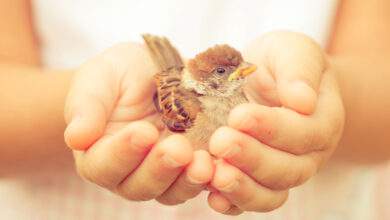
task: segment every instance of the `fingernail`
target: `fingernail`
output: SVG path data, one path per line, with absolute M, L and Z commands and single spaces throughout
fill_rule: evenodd
M 77 123 L 78 125 L 81 120 L 82 122 L 82 117 L 80 116 L 75 116 L 75 117 L 71 119 L 71 120 L 68 124 L 67 129 L 72 129 L 73 127 L 77 127 Z
M 168 167 L 175 168 L 183 166 L 184 164 L 181 163 L 174 159 L 170 156 L 167 154 L 165 154 L 162 158 L 162 160 Z
M 223 151 L 218 156 L 222 158 L 229 158 L 234 156 L 240 152 L 241 150 L 242 149 L 238 146 L 236 145 L 232 145 L 228 147 Z
M 226 208 L 221 210 L 222 213 L 225 213 L 229 211 L 232 207 L 233 206 L 227 206 Z
M 194 178 L 188 175 L 187 174 L 187 178 L 186 176 L 188 182 L 191 184 L 196 185 L 200 185 L 204 184 L 204 181 L 201 181 Z
M 218 190 L 214 187 L 210 185 L 207 185 L 206 188 L 207 191 L 212 192 L 217 192 Z
M 68 124 L 64 132 L 64 136 L 66 144 L 70 147 L 74 147 L 71 145 L 70 139 L 72 139 L 74 134 L 75 134 L 75 130 L 77 132 L 80 125 L 81 117 L 74 117 Z
M 288 92 L 288 97 L 285 97 L 284 100 L 287 105 L 297 111 L 301 113 L 310 114 L 314 112 L 317 101 L 317 93 L 314 89 L 304 82 L 300 81 L 292 81 L 294 82 L 290 82 L 290 86 L 287 92 Z
M 239 185 L 239 182 L 236 180 L 233 181 L 225 186 L 223 187 L 218 188 L 219 191 L 227 193 L 233 192 Z
M 306 83 L 302 81 L 293 81 L 288 84 L 290 84 L 290 88 L 295 91 L 297 91 L 305 93 L 313 93 L 313 92 L 315 93 L 314 89 L 311 87 Z

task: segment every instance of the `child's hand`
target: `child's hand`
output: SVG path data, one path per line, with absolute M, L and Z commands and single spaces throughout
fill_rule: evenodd
M 156 199 L 165 204 L 177 204 L 185 201 L 197 195 L 211 179 L 213 169 L 211 157 L 206 151 L 198 151 L 194 152 L 188 140 L 180 135 L 174 135 L 167 137 L 161 137 L 159 130 L 162 126 L 160 116 L 155 110 L 152 99 L 155 90 L 153 74 L 157 71 L 153 65 L 148 53 L 142 46 L 133 44 L 122 44 L 108 50 L 85 64 L 79 69 L 74 78 L 66 104 L 65 117 L 68 124 L 65 134 L 66 143 L 73 149 L 77 168 L 80 175 L 93 182 L 131 200 L 145 200 Z
M 244 211 L 256 211 L 263 212 L 272 210 L 282 205 L 287 198 L 289 188 L 300 185 L 316 173 L 320 165 L 329 158 L 337 145 L 343 129 L 344 119 L 344 110 L 336 79 L 335 74 L 322 51 L 313 41 L 303 35 L 286 32 L 270 33 L 251 46 L 247 54 L 247 60 L 258 65 L 260 71 L 250 79 L 248 91 L 254 100 L 262 104 L 245 104 L 237 107 L 231 112 L 228 122 L 228 127 L 221 128 L 215 132 L 210 141 L 210 152 L 218 158 L 224 158 L 217 163 L 215 173 L 211 185 L 214 190 L 209 196 L 209 203 L 212 208 L 219 212 L 227 214 L 238 214 Z

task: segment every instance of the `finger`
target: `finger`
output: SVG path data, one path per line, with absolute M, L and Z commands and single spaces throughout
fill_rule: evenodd
M 323 80 L 320 91 L 317 109 L 314 115 L 306 116 L 285 108 L 274 108 L 253 104 L 245 104 L 238 106 L 231 111 L 228 121 L 229 126 L 245 133 L 249 134 L 264 143 L 273 147 L 295 154 L 302 154 L 318 150 L 323 150 L 327 146 L 332 146 L 332 143 L 328 143 L 329 140 L 333 140 L 338 141 L 344 121 L 344 111 L 337 85 L 332 74 L 328 73 L 323 76 Z
M 280 102 L 279 97 L 276 86 L 276 82 L 274 77 L 269 70 L 265 65 L 258 62 L 257 65 L 257 69 L 255 73 L 249 76 L 245 86 L 244 90 L 248 98 L 253 100 L 258 103 L 269 106 L 279 106 L 283 105 Z
M 216 165 L 216 170 L 213 179 L 211 183 L 215 188 L 219 190 L 222 195 L 239 208 L 244 211 L 250 211 L 265 212 L 273 210 L 281 206 L 286 200 L 288 195 L 288 191 L 279 191 L 271 190 L 262 186 L 254 181 L 248 176 L 237 168 L 221 160 Z
M 108 116 L 114 106 L 114 102 L 116 98 L 115 84 L 112 79 L 108 79 L 90 80 L 96 78 L 103 77 L 104 73 L 112 71 L 110 66 L 104 62 L 99 62 L 96 57 L 96 60 L 91 61 L 83 66 L 75 75 L 75 79 L 68 95 L 65 107 L 65 119 L 68 125 L 65 131 L 65 140 L 68 146 L 75 150 L 85 150 L 95 142 L 99 138 L 103 135 L 105 128 Z
M 212 159 L 209 153 L 203 150 L 199 150 L 194 153 L 194 157 L 191 163 L 187 167 L 186 169 L 179 177 L 170 188 L 157 198 L 158 202 L 168 205 L 175 205 L 186 201 L 194 197 L 200 193 L 206 186 L 211 180 L 213 173 L 213 164 Z
M 255 41 L 248 47 L 249 49 L 245 52 L 247 61 L 256 63 L 263 70 L 260 74 L 256 74 L 253 78 L 260 78 L 256 82 L 271 82 L 271 80 L 264 81 L 264 78 L 273 78 L 276 83 L 259 83 L 258 88 L 276 87 L 278 94 L 279 100 L 282 105 L 304 114 L 311 114 L 315 109 L 317 98 L 317 93 L 322 75 L 327 65 L 325 57 L 320 46 L 308 37 L 302 34 L 290 32 L 273 32 L 266 35 L 259 40 Z M 275 101 L 275 96 L 270 96 L 266 91 L 267 98 Z
M 153 199 L 159 196 L 168 189 L 171 184 L 176 180 L 186 165 L 191 162 L 193 154 L 192 146 L 187 139 L 180 135 L 172 135 L 156 145 L 147 156 L 140 166 L 118 186 L 116 190 L 119 194 L 128 199 L 138 201 L 143 201 Z
M 106 188 L 111 189 L 115 187 L 133 171 L 140 164 L 154 144 L 157 142 L 159 134 L 155 127 L 147 122 L 140 121 L 138 122 L 133 122 L 115 133 L 111 135 L 108 135 L 97 142 L 85 152 L 80 151 L 75 152 L 77 169 L 82 176 L 95 183 Z
M 316 152 L 302 156 L 298 156 L 272 148 L 262 143 L 248 135 L 228 127 L 222 127 L 217 130 L 210 139 L 210 153 L 218 158 L 222 158 L 230 164 L 238 168 L 252 178 L 258 183 L 271 189 L 284 190 L 301 184 L 315 174 L 321 161 L 321 154 Z
M 208 203 L 211 208 L 217 212 L 228 215 L 238 215 L 242 213 L 243 211 L 238 208 L 238 207 L 234 205 L 227 199 L 224 196 L 217 192 L 213 192 L 209 194 L 208 199 Z

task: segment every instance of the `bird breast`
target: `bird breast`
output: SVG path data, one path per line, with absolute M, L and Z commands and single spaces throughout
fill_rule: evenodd
M 197 116 L 192 127 L 186 131 L 186 135 L 191 141 L 197 149 L 207 149 L 207 145 L 210 138 L 214 131 L 218 128 L 222 126 L 227 125 L 227 121 L 230 111 L 236 106 L 240 104 L 248 102 L 243 92 L 237 90 L 237 93 L 229 97 L 202 96 L 198 98 L 201 103 L 202 110 Z

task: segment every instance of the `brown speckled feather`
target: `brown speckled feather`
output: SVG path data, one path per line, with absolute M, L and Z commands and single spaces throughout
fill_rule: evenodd
M 161 71 L 155 75 L 157 87 L 157 94 L 155 97 L 155 103 L 156 107 L 162 114 L 163 121 L 170 130 L 176 132 L 184 131 L 192 126 L 195 119 L 200 110 L 200 103 L 197 98 L 195 93 L 188 91 L 182 87 L 181 83 L 182 73 L 184 66 L 184 64 L 179 54 L 166 38 L 145 34 L 143 38 L 147 46 L 154 61 Z

